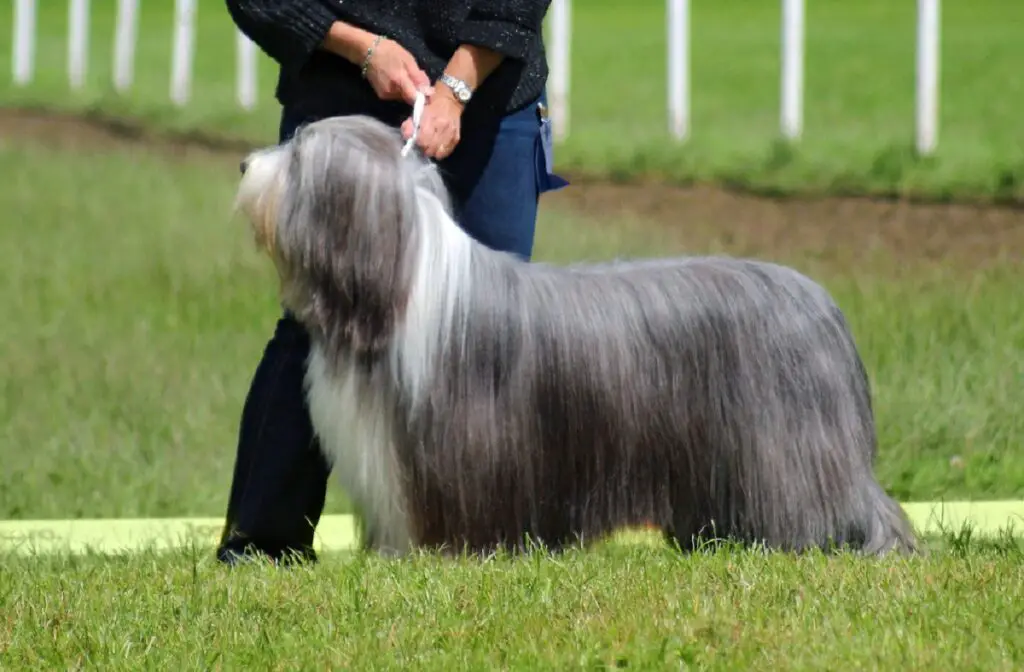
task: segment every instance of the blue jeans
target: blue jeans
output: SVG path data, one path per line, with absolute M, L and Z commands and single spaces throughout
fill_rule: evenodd
M 223 536 L 216 556 L 227 563 L 253 550 L 277 560 L 296 557 L 315 560 L 312 544 L 314 531 L 323 510 L 330 470 L 313 432 L 302 384 L 311 343 L 305 329 L 288 313 L 281 317 L 257 367 L 242 412 L 235 465 Z M 458 224 L 478 241 L 493 249 L 511 252 L 527 260 L 532 257 L 539 193 L 562 187 L 567 183 L 551 171 L 551 141 L 548 121 L 539 114 L 539 105 L 545 102 L 543 97 L 520 111 L 501 118 L 489 118 L 468 108 L 463 119 L 461 140 L 453 154 L 438 164 L 452 197 Z M 380 110 L 331 110 L 331 114 L 368 113 L 396 126 L 408 115 L 410 109 L 396 110 L 394 106 L 382 106 Z M 285 111 L 281 118 L 280 139 L 286 141 L 300 125 L 323 115 Z

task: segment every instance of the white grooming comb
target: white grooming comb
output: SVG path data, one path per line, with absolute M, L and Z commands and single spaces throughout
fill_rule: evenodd
M 409 138 L 401 151 L 403 157 L 409 154 L 417 139 L 423 111 L 425 103 L 425 96 L 422 91 L 418 91 L 414 103 L 412 116 L 413 126 L 413 130 L 412 134 Z

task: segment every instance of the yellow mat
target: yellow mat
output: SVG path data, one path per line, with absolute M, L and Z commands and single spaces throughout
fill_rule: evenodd
M 96 552 L 105 553 L 128 552 L 150 549 L 163 550 L 194 543 L 204 547 L 217 543 L 224 520 L 219 518 L 167 519 L 99 519 L 0 521 L 0 552 L 38 553 L 67 552 Z M 992 536 L 1008 531 L 1017 536 L 1024 535 L 1024 501 L 910 503 L 902 505 L 918 531 L 925 535 L 947 530 L 959 530 L 967 523 L 977 535 Z M 322 517 L 316 533 L 315 546 L 319 552 L 353 549 L 357 539 L 355 521 L 351 515 L 327 515 Z M 619 543 L 638 543 L 652 540 L 652 533 L 643 531 L 625 531 L 614 538 Z

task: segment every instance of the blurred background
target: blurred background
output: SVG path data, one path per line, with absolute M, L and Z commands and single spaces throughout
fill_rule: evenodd
M 882 484 L 903 501 L 1024 496 L 1024 303 L 1020 262 L 1024 245 L 1023 41 L 1024 3 L 1007 0 L 948 1 L 942 6 L 938 144 L 927 158 L 915 152 L 915 25 L 918 5 L 912 0 L 811 0 L 807 3 L 803 132 L 797 142 L 780 138 L 780 2 L 773 0 L 695 0 L 691 4 L 691 114 L 685 143 L 671 135 L 667 110 L 665 2 L 650 0 L 578 0 L 573 5 L 568 135 L 556 148 L 556 165 L 573 186 L 543 199 L 537 258 L 551 261 L 708 252 L 755 256 L 794 265 L 827 285 L 847 313 L 873 379 L 880 440 L 878 471 Z M 175 1 L 139 0 L 132 68 L 115 77 L 118 1 L 6 0 L 0 6 L 0 335 L 0 518 L 222 516 L 230 483 L 238 418 L 250 378 L 279 311 L 272 271 L 255 253 L 245 225 L 230 213 L 238 161 L 248 148 L 276 141 L 275 65 L 256 51 L 254 89 L 239 89 L 238 35 L 222 2 L 197 0 L 192 62 L 174 66 Z M 35 6 L 31 67 L 20 59 L 14 8 Z M 69 45 L 83 45 L 84 71 L 69 66 Z M 328 512 L 346 510 L 343 494 L 331 491 Z

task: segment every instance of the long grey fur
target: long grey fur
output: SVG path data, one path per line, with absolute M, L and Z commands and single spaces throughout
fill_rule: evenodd
M 884 492 L 873 474 L 876 437 L 869 380 L 843 313 L 823 287 L 791 268 L 761 261 L 720 257 L 691 257 L 560 266 L 522 261 L 469 241 L 466 255 L 435 256 L 429 269 L 424 245 L 439 245 L 437 205 L 447 218 L 451 210 L 435 168 L 422 160 L 399 157 L 401 139 L 395 131 L 367 117 L 343 117 L 308 125 L 277 152 L 273 234 L 286 303 L 300 317 L 338 375 L 355 367 L 363 395 L 382 405 L 411 546 L 482 552 L 540 542 L 553 549 L 600 538 L 624 526 L 655 524 L 685 549 L 710 536 L 787 550 L 850 548 L 871 554 L 917 549 L 916 539 L 902 508 Z M 413 386 L 405 372 L 414 356 L 398 335 L 417 305 L 416 283 L 426 279 L 452 299 L 444 318 L 433 311 L 425 381 Z M 373 517 L 374 493 L 355 498 L 359 511 L 369 514 L 365 545 L 378 548 L 388 531 Z M 462 260 L 464 276 L 444 265 Z

